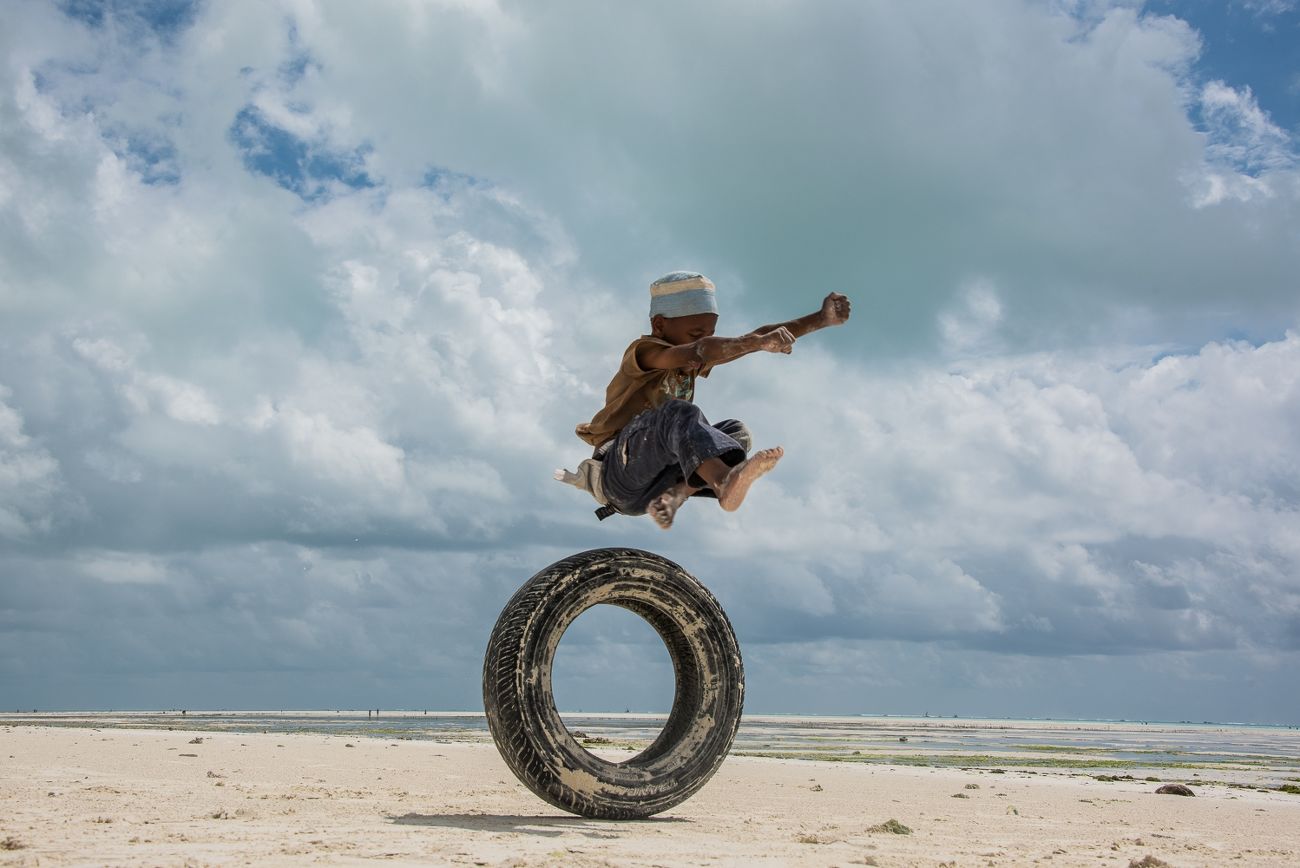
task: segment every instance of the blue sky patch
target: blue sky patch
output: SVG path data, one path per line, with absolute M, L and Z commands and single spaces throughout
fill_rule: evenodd
M 336 150 L 322 144 L 309 142 L 274 124 L 256 106 L 248 105 L 238 113 L 229 131 L 230 140 L 240 149 L 244 165 L 249 171 L 265 176 L 309 202 L 328 198 L 334 185 L 357 189 L 375 187 L 377 182 L 365 171 L 365 159 L 370 149 L 364 146 L 351 150 Z
M 478 187 L 487 184 L 484 179 L 440 167 L 435 166 L 429 168 L 425 173 L 421 182 L 421 186 L 437 192 L 444 200 L 449 199 L 453 187 Z
M 319 69 L 319 64 L 315 63 L 309 54 L 305 52 L 295 54 L 279 66 L 278 73 L 281 80 L 287 85 L 292 86 L 300 82 L 306 74 L 308 69 L 314 68 Z
M 140 137 L 127 137 L 116 150 L 119 156 L 125 158 L 129 166 L 141 179 L 144 183 L 151 185 L 175 185 L 181 181 L 181 173 L 175 145 L 168 140 L 155 137 L 142 136 Z
M 279 65 L 277 70 L 280 80 L 286 85 L 291 87 L 299 83 L 305 76 L 309 70 L 320 70 L 321 66 L 302 45 L 296 25 L 290 24 L 288 31 L 288 40 L 291 54 L 288 59 Z
M 1185 21 L 1198 31 L 1202 41 L 1202 53 L 1196 64 L 1196 77 L 1201 82 L 1219 80 L 1239 91 L 1248 85 L 1260 106 L 1276 125 L 1289 132 L 1293 139 L 1300 136 L 1300 2 L 1253 0 L 1153 0 L 1147 8 L 1150 13 L 1173 15 Z
M 165 40 L 175 36 L 194 24 L 203 0 L 59 0 L 58 7 L 64 14 L 97 29 L 103 27 L 110 18 L 122 23 L 147 29 Z

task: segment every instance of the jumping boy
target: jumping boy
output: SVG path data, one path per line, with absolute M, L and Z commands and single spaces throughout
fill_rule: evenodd
M 784 323 L 763 326 L 737 338 L 714 336 L 718 316 L 714 284 L 701 274 L 675 271 L 650 284 L 652 333 L 634 340 L 625 351 L 620 367 L 607 388 L 605 407 L 589 422 L 577 425 L 576 434 L 597 449 L 592 459 L 582 462 L 577 473 L 557 471 L 557 478 L 590 491 L 604 507 L 596 512 L 602 518 L 615 511 L 627 515 L 649 514 L 663 530 L 671 527 L 676 512 L 690 495 L 716 497 L 723 510 L 734 511 L 740 506 L 754 481 L 772 469 L 784 454 L 781 447 L 763 449 L 748 457 L 751 441 L 748 430 L 736 419 L 710 424 L 693 401 L 696 376 L 708 376 L 713 368 L 756 351 L 791 353 L 795 340 L 819 329 L 844 323 L 850 315 L 850 300 L 838 293 L 828 294 L 818 312 Z

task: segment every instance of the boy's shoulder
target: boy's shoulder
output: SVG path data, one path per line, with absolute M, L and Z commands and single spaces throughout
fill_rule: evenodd
M 638 357 L 642 348 L 653 346 L 658 347 L 670 347 L 674 345 L 669 342 L 654 335 L 641 335 L 630 342 L 624 352 L 620 366 L 620 370 L 626 373 L 647 373 L 641 369 Z
M 656 336 L 644 334 L 629 342 L 624 352 L 623 357 L 624 364 L 629 358 L 633 358 L 643 347 L 651 346 L 662 347 L 671 347 L 672 344 Z
M 643 334 L 638 337 L 633 339 L 628 346 L 629 350 L 642 345 L 649 344 L 659 346 L 674 346 L 670 342 L 652 334 Z

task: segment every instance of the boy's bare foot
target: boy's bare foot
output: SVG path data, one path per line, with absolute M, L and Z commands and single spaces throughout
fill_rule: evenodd
M 676 485 L 654 498 L 647 507 L 647 511 L 658 525 L 665 530 L 670 530 L 677 510 L 687 499 L 693 490 L 684 482 Z
M 783 448 L 777 447 L 760 450 L 746 460 L 732 468 L 715 489 L 721 507 L 727 511 L 736 511 L 744 500 L 752 483 L 775 467 L 784 454 Z

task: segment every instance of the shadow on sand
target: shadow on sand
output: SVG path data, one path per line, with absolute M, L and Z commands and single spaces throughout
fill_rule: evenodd
M 409 813 L 404 815 L 388 817 L 393 824 L 455 828 L 475 831 L 516 832 L 552 837 L 575 832 L 591 838 L 612 838 L 617 836 L 613 833 L 619 826 L 631 823 L 646 824 L 690 823 L 689 819 L 674 817 L 653 817 L 641 820 L 591 820 L 575 816 L 499 815 L 472 813 L 427 814 Z

